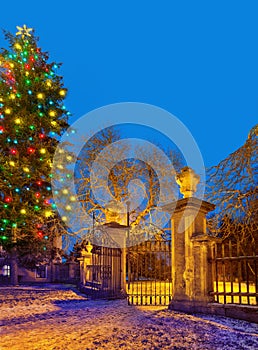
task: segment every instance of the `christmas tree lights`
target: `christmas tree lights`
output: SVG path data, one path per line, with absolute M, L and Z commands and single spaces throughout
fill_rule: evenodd
M 7 248 L 11 242 L 14 227 L 17 233 L 17 244 L 27 250 L 44 237 L 48 240 L 49 236 L 43 231 L 47 226 L 47 221 L 52 218 L 57 217 L 56 208 L 51 197 L 52 160 L 58 141 L 58 136 L 61 136 L 68 126 L 68 119 L 69 113 L 64 105 L 63 101 L 67 94 L 67 90 L 63 85 L 63 78 L 57 74 L 60 64 L 48 62 L 49 58 L 47 53 L 42 51 L 38 44 L 38 39 L 34 35 L 34 30 L 25 25 L 18 28 L 16 36 L 6 31 L 5 35 L 10 47 L 0 52 L 0 142 L 1 146 L 0 159 L 0 182 L 1 186 L 0 205 L 1 214 L 0 225 L 1 238 L 0 244 Z

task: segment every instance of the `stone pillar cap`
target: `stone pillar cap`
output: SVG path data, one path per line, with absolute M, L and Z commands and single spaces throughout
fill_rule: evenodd
M 195 173 L 193 169 L 187 166 L 182 168 L 180 173 L 178 173 L 175 177 L 175 179 L 177 183 L 180 187 L 180 191 L 183 195 L 184 199 L 185 198 L 193 197 L 193 196 L 196 191 L 198 183 L 199 185 L 200 180 L 200 176 Z

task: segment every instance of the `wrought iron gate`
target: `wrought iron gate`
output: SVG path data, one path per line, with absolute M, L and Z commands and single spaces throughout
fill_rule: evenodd
M 128 248 L 127 251 L 127 285 L 128 303 L 136 305 L 168 305 L 171 300 L 172 292 L 171 256 L 171 241 L 163 239 L 161 240 L 149 240 Z
M 83 290 L 86 294 L 92 298 L 105 298 L 109 297 L 114 298 L 120 295 L 121 291 L 121 249 L 117 248 L 112 248 L 94 245 L 91 254 L 91 263 L 86 266 L 86 282 Z

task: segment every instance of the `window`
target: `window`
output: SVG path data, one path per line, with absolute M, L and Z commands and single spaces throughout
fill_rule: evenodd
M 5 276 L 10 276 L 10 265 L 4 265 L 2 268 L 2 275 Z
M 37 266 L 36 269 L 36 278 L 46 278 L 47 276 L 47 266 L 45 265 L 39 265 L 41 266 Z

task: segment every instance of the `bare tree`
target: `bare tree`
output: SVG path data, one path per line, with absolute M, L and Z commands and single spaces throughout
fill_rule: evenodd
M 79 156 L 75 172 L 76 176 L 76 187 L 79 200 L 83 203 L 84 209 L 88 214 L 94 213 L 97 222 L 103 223 L 108 213 L 112 219 L 112 207 L 114 212 L 114 221 L 120 221 L 123 225 L 127 222 L 126 218 L 127 202 L 130 201 L 130 218 L 131 224 L 139 229 L 139 225 L 146 228 L 150 222 L 153 209 L 165 201 L 169 198 L 171 202 L 177 198 L 178 192 L 178 187 L 175 181 L 175 174 L 183 165 L 183 160 L 180 154 L 177 150 L 171 149 L 165 150 L 148 142 L 130 143 L 130 141 L 122 139 L 118 130 L 114 128 L 107 128 L 95 135 L 86 143 Z M 120 203 L 120 219 L 116 215 L 116 205 L 109 206 L 110 202 Z M 162 230 L 162 223 L 156 220 L 155 222 L 157 229 Z
M 243 146 L 230 155 L 216 166 L 211 167 L 208 171 L 207 199 L 216 205 L 216 209 L 211 218 L 210 223 L 210 228 L 213 234 L 225 238 L 232 237 L 239 243 L 243 252 L 247 250 L 250 245 L 257 248 L 258 236 L 258 143 L 258 124 L 250 132 L 246 141 Z

